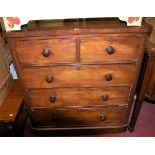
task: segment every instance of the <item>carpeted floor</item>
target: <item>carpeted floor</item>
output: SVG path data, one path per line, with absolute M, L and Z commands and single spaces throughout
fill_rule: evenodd
M 80 137 L 78 136 L 87 137 L 155 137 L 155 104 L 151 104 L 146 102 L 144 102 L 142 108 L 136 125 L 135 128 L 134 132 L 131 133 L 127 131 L 127 132 L 120 133 L 106 134 L 101 133 L 103 132 L 93 134 L 87 133 L 80 135 L 81 134 L 71 135 L 73 136 Z M 29 125 L 29 121 L 28 121 L 23 134 L 22 136 L 26 137 L 37 136 L 32 134 Z M 44 136 L 43 134 L 42 136 Z

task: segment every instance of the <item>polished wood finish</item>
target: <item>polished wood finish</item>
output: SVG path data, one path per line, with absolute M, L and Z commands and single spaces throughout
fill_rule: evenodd
M 132 115 L 129 127 L 129 131 L 133 131 L 139 114 L 143 101 L 145 95 L 147 91 L 147 88 L 149 88 L 149 84 L 151 83 L 151 78 L 153 70 L 153 68 L 155 61 L 155 48 L 154 44 L 150 44 L 149 42 L 145 52 L 143 59 L 143 64 L 141 68 L 141 71 L 139 77 L 139 82 L 137 86 L 136 95 L 137 96 L 136 98 L 135 105 L 133 111 L 133 115 Z
M 152 65 L 152 73 L 150 75 L 150 80 L 147 87 L 147 91 L 145 96 L 147 100 L 148 101 L 152 103 L 155 103 L 155 44 L 149 41 L 147 44 L 147 49 L 146 47 L 147 52 L 148 53 L 146 53 L 149 60 L 149 61 L 153 62 L 151 63 Z
M 52 108 L 65 106 L 64 107 L 70 106 L 71 107 L 92 106 L 102 106 L 121 105 L 127 105 L 128 103 L 128 98 L 130 94 L 130 91 L 131 87 L 107 87 L 103 88 L 68 88 L 48 89 L 41 89 L 29 90 L 27 93 L 29 97 L 29 103 L 31 106 L 40 107 L 50 107 Z M 54 102 L 50 102 L 54 100 Z
M 25 125 L 27 118 L 27 112 L 23 101 L 24 97 L 20 87 L 19 81 L 15 80 L 14 79 L 12 87 L 10 91 L 4 101 L 0 107 L 0 136 L 17 136 L 21 134 Z
M 145 100 L 148 102 L 153 103 L 155 104 L 155 58 L 154 58 L 155 56 L 154 57 L 155 53 L 154 55 L 155 51 L 155 17 L 147 17 L 146 20 L 146 22 L 150 24 L 150 26 L 151 24 L 153 28 L 148 42 L 147 43 L 147 47 L 146 47 L 148 52 L 147 52 L 149 60 L 150 59 L 154 59 L 153 63 L 153 67 L 150 80 L 148 84 L 147 91 L 145 96 Z
M 30 22 L 27 26 L 24 31 L 14 32 L 8 32 L 8 40 L 12 53 L 17 72 L 21 82 L 22 89 L 24 93 L 31 122 L 32 129 L 40 131 L 56 130 L 103 129 L 104 132 L 121 131 L 125 131 L 129 127 L 130 121 L 131 109 L 134 98 L 136 88 L 144 51 L 146 38 L 151 31 L 151 27 L 145 23 L 140 27 L 127 27 L 124 22 L 120 22 L 116 19 L 108 20 L 99 19 L 101 20 L 90 20 L 86 19 L 85 21 L 72 21 L 68 20 L 64 22 L 60 20 L 46 23 L 46 21 Z
M 138 55 L 137 56 L 139 44 L 139 36 L 132 36 L 114 35 L 106 35 L 108 36 L 100 37 L 86 38 L 82 38 L 80 41 L 81 46 L 80 51 L 80 58 L 81 62 L 96 62 L 94 63 L 100 62 L 104 62 L 104 61 L 108 62 L 108 61 L 112 62 L 119 61 L 136 60 Z
M 23 79 L 24 84 L 26 88 L 47 88 L 68 87 L 97 87 L 110 86 L 117 85 L 115 86 L 124 85 L 131 85 L 134 80 L 135 80 L 136 70 L 136 65 L 132 64 L 116 64 L 114 65 L 94 65 L 84 66 L 86 65 L 78 66 L 61 66 L 45 67 L 37 68 L 39 67 L 23 68 L 21 71 Z
M 32 124 L 36 127 L 37 126 L 56 127 L 77 127 L 84 126 L 82 127 L 90 126 L 88 127 L 95 126 L 105 126 L 112 125 L 110 126 L 118 125 L 122 125 L 127 123 L 127 121 L 125 118 L 125 116 L 127 108 L 125 107 L 108 107 L 104 108 L 70 108 L 64 109 L 66 108 L 61 108 L 54 110 L 46 109 L 40 108 L 42 109 L 37 109 L 33 108 L 31 114 L 30 112 Z
M 20 109 L 23 101 L 23 94 L 20 90 L 19 81 L 12 81 L 14 82 L 11 90 L 6 98 L 4 102 L 0 108 L 0 122 L 13 122 L 15 120 Z
M 152 74 L 148 88 L 146 94 L 146 99 L 149 99 L 149 102 L 154 103 L 155 101 L 155 66 L 153 66 Z
M 41 39 L 23 40 L 17 41 L 16 45 L 16 49 L 18 57 L 20 63 L 25 64 L 41 64 L 58 63 L 74 63 L 76 58 L 75 55 L 76 52 L 75 47 L 76 47 L 75 40 L 73 39 L 52 39 L 47 40 L 44 38 L 45 39 Z

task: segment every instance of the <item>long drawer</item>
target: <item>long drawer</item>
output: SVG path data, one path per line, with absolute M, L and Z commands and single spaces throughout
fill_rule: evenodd
M 124 61 L 133 60 L 137 59 L 139 46 L 140 38 L 137 36 L 129 36 L 127 37 L 122 35 L 118 36 L 119 35 L 107 36 L 109 35 L 102 37 L 84 38 L 81 38 L 80 43 L 80 58 L 81 62 L 96 63 L 109 61 L 111 62 L 120 61 Z
M 16 42 L 16 50 L 19 62 L 23 64 L 41 64 L 60 63 L 75 63 L 76 59 L 76 47 L 75 40 L 73 39 L 34 39 L 32 40 L 21 40 Z
M 135 80 L 136 74 L 136 65 L 132 64 L 116 64 L 114 65 L 91 65 L 78 67 L 76 66 L 63 66 L 43 67 L 39 67 L 23 68 L 21 72 L 25 87 L 30 88 L 45 88 L 66 87 L 100 87 L 107 86 L 128 85 L 132 84 Z
M 27 92 L 29 101 L 29 103 L 31 106 L 40 107 L 49 107 L 53 108 L 60 107 L 72 107 L 91 106 L 100 106 L 119 105 L 128 104 L 128 100 L 130 95 L 130 88 L 132 87 L 108 87 L 104 88 L 67 88 L 47 89 L 40 89 L 30 90 Z
M 109 126 L 122 125 L 126 123 L 127 123 L 126 116 L 127 108 L 125 107 L 107 107 L 105 108 L 83 108 L 79 109 L 75 108 L 65 108 L 52 110 L 49 108 L 33 108 L 30 113 L 30 117 L 32 125 L 37 127 L 41 126 L 46 127 L 46 126 L 53 127 L 74 127 L 89 126 L 87 127 L 94 126 Z

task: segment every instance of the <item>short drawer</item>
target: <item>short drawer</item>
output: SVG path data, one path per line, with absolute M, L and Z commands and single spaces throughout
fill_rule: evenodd
M 73 39 L 52 39 L 46 40 L 48 39 L 42 40 L 44 39 L 38 40 L 40 39 L 36 40 L 35 39 L 33 40 L 21 40 L 16 42 L 16 50 L 18 59 L 20 63 L 25 64 L 36 64 L 40 65 L 42 64 L 61 63 L 71 63 L 75 62 L 76 58 L 76 49 L 75 40 Z
M 130 95 L 130 88 L 132 87 L 107 87 L 105 88 L 68 88 L 48 89 L 42 89 L 30 90 L 27 92 L 29 101 L 29 103 L 31 106 L 42 107 L 49 107 L 53 108 L 60 107 L 72 107 L 91 106 L 102 106 L 117 105 L 121 105 L 128 104 L 128 100 Z
M 138 51 L 139 47 L 140 37 L 136 36 L 117 36 L 112 35 L 114 36 L 101 37 L 87 38 L 81 38 L 80 43 L 80 58 L 81 62 L 94 63 L 94 62 L 97 63 L 104 62 L 125 61 L 136 60 L 138 55 Z
M 23 68 L 21 74 L 22 72 L 22 76 L 25 86 L 28 88 L 47 88 L 68 87 L 94 87 L 113 86 L 126 85 L 130 85 L 135 81 L 136 73 L 136 65 L 130 64 L 116 64 L 114 65 L 94 65 L 77 67 L 75 66 L 63 66 L 43 67 L 39 67 Z
M 108 107 L 106 108 L 80 108 L 82 109 L 77 108 L 73 108 L 52 110 L 50 109 L 44 108 L 38 109 L 40 108 L 33 108 L 33 109 L 30 113 L 30 119 L 33 126 L 56 127 L 68 127 L 93 126 L 107 126 L 122 125 L 126 123 L 127 123 L 126 116 L 127 108 L 125 107 Z

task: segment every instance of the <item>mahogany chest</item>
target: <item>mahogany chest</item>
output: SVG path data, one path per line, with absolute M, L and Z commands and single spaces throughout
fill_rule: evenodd
M 126 129 L 130 127 L 130 118 L 132 114 L 131 108 L 136 94 L 136 88 L 144 51 L 146 38 L 151 31 L 151 27 L 145 23 L 140 27 L 127 27 L 125 23 L 116 19 L 100 20 L 93 19 L 91 20 L 84 19 L 86 20 L 75 20 L 32 21 L 20 31 L 12 32 L 8 32 L 8 41 L 11 49 L 14 62 L 21 84 L 24 93 L 32 129 L 37 130 L 50 130 L 95 129 L 102 129 L 106 132 L 126 131 Z

